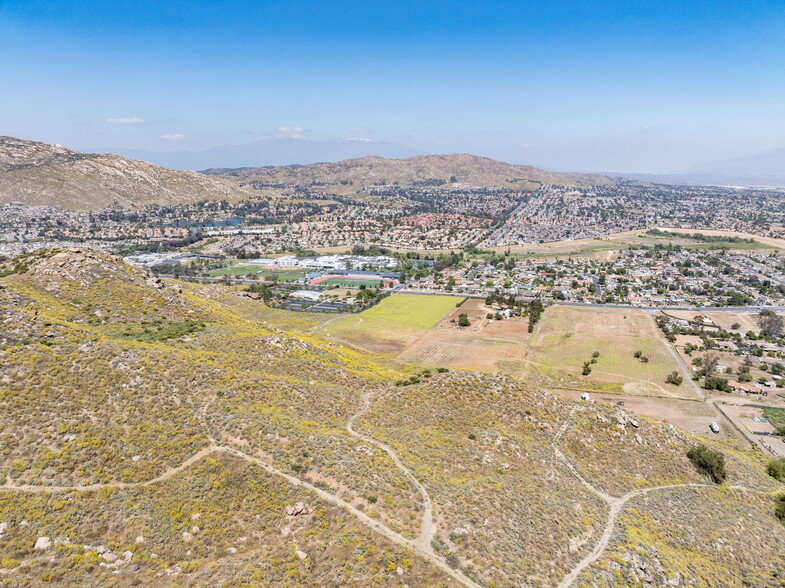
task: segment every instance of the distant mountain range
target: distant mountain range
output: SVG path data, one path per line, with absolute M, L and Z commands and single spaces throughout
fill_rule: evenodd
M 670 174 L 612 174 L 643 181 L 673 184 L 737 186 L 785 187 L 785 149 L 774 149 L 765 152 L 743 157 L 710 161 L 690 168 L 684 171 Z
M 200 151 L 178 151 L 162 152 L 127 149 L 99 149 L 103 152 L 111 152 L 175 169 L 190 170 L 202 170 L 208 168 L 231 168 L 273 166 L 295 164 L 306 164 L 356 158 L 371 155 L 393 158 L 403 158 L 421 154 L 422 152 L 396 143 L 378 142 L 365 138 L 325 141 L 289 138 L 269 138 L 244 144 L 218 146 Z
M 45 205 L 75 209 L 95 209 L 115 204 L 130 208 L 151 204 L 178 204 L 205 200 L 238 199 L 249 196 L 250 192 L 225 179 L 192 172 L 167 169 L 153 164 L 110 154 L 86 154 L 57 145 L 8 137 L 0 137 L 0 203 L 18 202 L 33 205 Z
M 228 169 L 224 168 L 208 169 L 203 173 L 230 176 L 240 182 L 257 188 L 285 184 L 330 186 L 338 191 L 355 191 L 362 186 L 422 183 L 430 184 L 464 185 L 474 187 L 519 187 L 524 190 L 537 184 L 586 185 L 613 183 L 611 179 L 605 176 L 593 174 L 575 174 L 551 172 L 531 166 L 510 164 L 471 154 L 455 154 L 451 155 L 423 155 L 402 159 L 392 159 L 375 156 L 370 156 L 331 163 L 321 163 L 272 167 Z
M 150 163 L 112 154 L 86 154 L 60 146 L 10 137 L 0 137 L 0 204 L 13 202 L 76 209 L 93 209 L 116 205 L 131 208 L 152 204 L 180 204 L 205 200 L 240 199 L 252 195 L 251 189 L 290 184 L 325 186 L 335 193 L 352 193 L 371 185 L 407 185 L 411 184 L 532 189 L 540 184 L 583 185 L 613 183 L 611 179 L 602 175 L 556 173 L 525 165 L 514 165 L 468 154 L 442 155 L 421 155 L 402 159 L 368 156 L 331 163 L 229 169 L 213 168 L 202 173 L 169 169 Z

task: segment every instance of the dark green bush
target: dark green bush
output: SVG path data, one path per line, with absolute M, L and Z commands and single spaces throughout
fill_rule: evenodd
M 785 524 L 785 495 L 782 495 L 777 498 L 775 509 L 775 515 L 779 520 L 783 524 Z
M 776 479 L 781 482 L 785 482 L 785 458 L 780 458 L 776 459 L 772 459 L 769 463 L 767 469 L 767 474 Z
M 690 449 L 687 453 L 687 456 L 699 472 L 710 478 L 717 484 L 723 483 L 727 477 L 724 455 L 720 452 L 710 449 L 705 445 L 700 445 Z

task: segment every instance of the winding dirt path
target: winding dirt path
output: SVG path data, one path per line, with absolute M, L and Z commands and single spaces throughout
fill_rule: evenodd
M 0 490 L 18 491 L 35 493 L 42 492 L 49 492 L 88 491 L 110 488 L 122 489 L 147 486 L 161 482 L 173 476 L 192 465 L 204 457 L 223 448 L 215 445 L 210 445 L 202 449 L 176 467 L 169 468 L 156 477 L 145 481 L 128 483 L 122 482 L 114 482 L 85 485 L 63 486 L 21 485 L 17 486 L 11 485 L 10 481 L 6 481 L 4 485 L 0 486 Z
M 436 525 L 434 521 L 432 502 L 426 489 L 417 479 L 414 475 L 400 460 L 395 452 L 388 445 L 354 431 L 354 422 L 365 414 L 370 407 L 370 400 L 374 393 L 370 392 L 364 395 L 362 408 L 349 419 L 346 429 L 349 434 L 386 452 L 400 470 L 407 476 L 417 489 L 422 498 L 423 508 L 423 514 L 420 526 L 420 532 L 414 542 L 426 549 L 431 549 L 431 544 L 436 532 Z
M 711 484 L 689 483 L 666 485 L 634 490 L 619 497 L 613 497 L 588 482 L 560 449 L 559 442 L 571 425 L 574 414 L 583 409 L 575 407 L 555 436 L 551 443 L 556 454 L 573 474 L 585 487 L 605 501 L 609 507 L 608 517 L 601 536 L 592 551 L 579 562 L 572 569 L 559 584 L 559 588 L 568 588 L 574 584 L 582 572 L 601 557 L 609 543 L 616 525 L 616 520 L 628 501 L 638 496 L 661 490 L 688 488 L 717 488 Z M 724 488 L 762 494 L 768 494 L 767 492 L 753 489 L 738 485 L 731 485 Z
M 208 437 L 211 443 L 175 467 L 169 468 L 156 477 L 142 482 L 115 482 L 70 486 L 45 486 L 29 485 L 13 486 L 9 480 L 0 487 L 0 491 L 11 491 L 36 493 L 51 492 L 93 491 L 108 488 L 120 489 L 149 486 L 169 479 L 208 455 L 217 452 L 223 452 L 258 466 L 270 474 L 282 478 L 294 487 L 301 487 L 314 493 L 327 502 L 344 509 L 366 527 L 397 545 L 410 549 L 461 584 L 470 588 L 482 588 L 460 570 L 449 566 L 444 558 L 435 552 L 431 544 L 436 532 L 432 502 L 426 489 L 401 461 L 393 449 L 383 443 L 353 430 L 355 422 L 370 409 L 373 392 L 363 395 L 363 405 L 347 422 L 346 429 L 349 434 L 384 451 L 401 471 L 410 479 L 422 497 L 423 511 L 419 535 L 413 539 L 405 537 L 333 493 L 323 489 L 276 468 L 259 458 L 229 446 L 219 444 L 209 432 L 206 420 L 206 411 L 214 398 L 203 405 L 198 414 L 208 431 Z M 609 508 L 602 534 L 592 550 L 572 568 L 559 584 L 559 588 L 570 588 L 578 579 L 580 574 L 600 558 L 610 542 L 618 517 L 628 502 L 635 497 L 657 491 L 685 488 L 716 488 L 711 484 L 690 483 L 666 485 L 634 490 L 619 497 L 611 496 L 585 479 L 560 448 L 560 442 L 572 424 L 575 414 L 583 410 L 581 406 L 575 406 L 550 442 L 555 454 L 583 486 L 606 502 Z M 770 494 L 765 491 L 752 489 L 738 485 L 731 485 L 724 488 L 761 494 Z
M 148 486 L 168 479 L 185 469 L 209 454 L 220 451 L 254 464 L 273 475 L 282 478 L 295 487 L 301 487 L 314 493 L 327 502 L 342 508 L 352 515 L 361 523 L 371 530 L 400 546 L 410 549 L 461 584 L 469 588 L 483 588 L 459 570 L 449 566 L 444 558 L 433 550 L 431 544 L 436 528 L 433 519 L 431 500 L 425 488 L 403 464 L 392 449 L 380 442 L 355 432 L 353 428 L 354 421 L 368 410 L 372 393 L 364 395 L 362 408 L 348 420 L 346 430 L 350 434 L 385 451 L 395 463 L 413 482 L 423 498 L 424 511 L 419 536 L 412 540 L 403 536 L 336 495 L 280 470 L 258 458 L 226 445 L 219 445 L 209 431 L 206 420 L 207 408 L 215 398 L 211 399 L 200 408 L 198 415 L 208 429 L 207 434 L 210 444 L 177 466 L 168 469 L 155 478 L 146 481 L 133 483 L 113 482 L 88 485 L 66 486 L 44 486 L 28 485 L 12 486 L 9 481 L 0 487 L 0 491 L 35 492 L 54 492 L 89 491 L 107 488 L 115 488 L 119 489 Z

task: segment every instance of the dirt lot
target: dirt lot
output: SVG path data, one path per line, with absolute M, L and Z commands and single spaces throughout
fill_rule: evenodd
M 590 393 L 591 400 L 615 406 L 620 401 L 624 402 L 624 410 L 655 420 L 667 422 L 685 431 L 714 438 L 718 437 L 725 438 L 739 436 L 733 427 L 711 406 L 701 401 L 663 398 L 648 398 L 625 395 L 594 393 Z M 563 397 L 575 400 L 580 400 L 581 391 L 553 389 L 553 392 Z M 712 421 L 717 422 L 720 427 L 720 433 L 715 435 L 710 431 L 709 425 Z
M 703 341 L 699 336 L 695 335 L 677 335 L 676 338 L 675 345 L 678 347 L 683 347 L 689 344 L 699 347 L 703 345 Z
M 714 324 L 724 329 L 731 331 L 731 326 L 737 323 L 740 325 L 738 331 L 744 333 L 750 330 L 758 332 L 759 328 L 757 321 L 757 312 L 726 312 L 682 311 L 673 311 L 669 310 L 667 314 L 686 320 L 693 320 L 696 315 L 700 315 L 705 316 L 712 320 Z
M 721 408 L 732 418 L 736 421 L 737 425 L 746 429 L 752 436 L 757 441 L 763 445 L 765 449 L 773 451 L 777 455 L 781 457 L 785 457 L 785 440 L 781 437 L 773 435 L 775 428 L 766 418 L 766 422 L 760 422 L 764 417 L 764 411 L 762 407 L 749 406 L 741 403 L 735 404 L 726 401 Z M 757 402 L 753 401 L 751 402 L 757 405 Z M 767 436 L 760 433 L 768 433 Z M 766 405 L 772 404 L 767 401 Z

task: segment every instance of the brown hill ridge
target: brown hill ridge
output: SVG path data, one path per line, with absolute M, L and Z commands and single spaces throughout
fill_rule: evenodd
M 375 156 L 370 156 L 331 163 L 321 163 L 261 168 L 213 169 L 203 172 L 212 175 L 227 175 L 246 183 L 261 185 L 288 184 L 311 185 L 344 185 L 349 181 L 354 189 L 365 186 L 388 185 L 396 183 L 402 185 L 432 181 L 443 182 L 447 185 L 461 185 L 475 187 L 526 187 L 535 184 L 585 185 L 610 184 L 613 180 L 604 176 L 593 174 L 575 174 L 552 172 L 526 165 L 514 165 L 471 154 L 454 154 L 450 155 L 425 155 L 402 159 L 391 159 Z
M 61 146 L 4 136 L 0 138 L 0 204 L 15 202 L 31 205 L 43 205 L 74 209 L 95 209 L 115 205 L 131 208 L 152 204 L 171 205 L 209 200 L 238 199 L 249 196 L 249 192 L 221 178 L 207 176 L 195 172 L 170 170 L 156 165 L 111 154 L 86 154 Z

